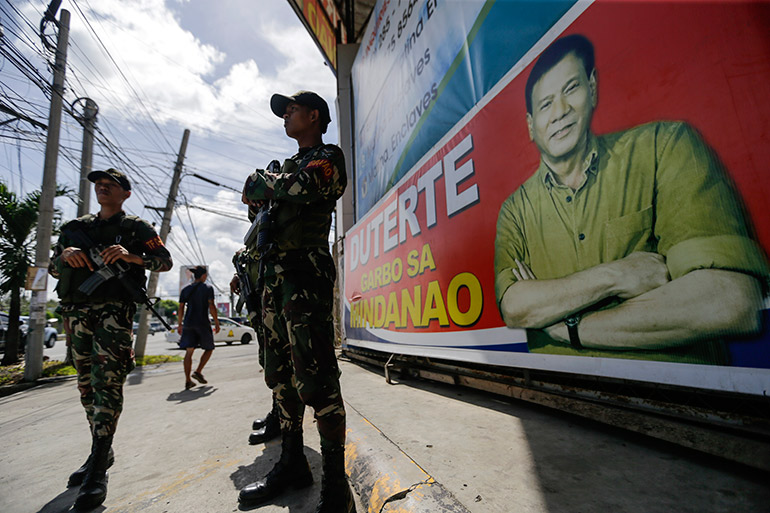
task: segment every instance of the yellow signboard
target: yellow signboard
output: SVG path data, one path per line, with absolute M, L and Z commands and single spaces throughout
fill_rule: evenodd
M 335 6 L 330 0 L 288 0 L 292 6 L 302 22 L 309 31 L 322 52 L 327 62 L 336 76 L 337 68 L 337 56 L 336 49 L 337 43 L 345 43 L 344 29 L 341 25 L 339 16 Z M 339 26 L 341 37 L 339 42 L 337 38 L 337 30 Z

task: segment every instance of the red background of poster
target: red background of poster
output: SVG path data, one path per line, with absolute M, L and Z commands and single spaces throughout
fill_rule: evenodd
M 658 120 L 685 120 L 695 127 L 717 154 L 733 178 L 749 210 L 759 241 L 767 253 L 770 248 L 770 217 L 766 213 L 770 184 L 770 40 L 766 34 L 770 25 L 770 3 L 604 2 L 592 5 L 562 34 L 582 33 L 595 43 L 599 101 L 592 125 L 594 133 L 603 134 Z M 412 280 L 404 276 L 400 283 L 363 293 L 363 299 L 423 283 L 438 279 L 443 292 L 454 275 L 471 271 L 481 282 L 484 300 L 482 316 L 473 329 L 503 326 L 495 303 L 493 269 L 495 226 L 500 203 L 533 173 L 540 159 L 536 147 L 529 140 L 525 119 L 524 86 L 531 64 L 494 98 L 433 157 L 379 204 L 348 236 L 360 232 L 370 219 L 392 201 L 393 195 L 406 189 L 470 133 L 474 146 L 468 157 L 474 161 L 475 174 L 459 187 L 460 191 L 476 182 L 481 202 L 447 219 L 443 177 L 436 182 L 437 224 L 429 229 L 425 226 L 424 193 L 420 194 L 417 214 L 423 233 L 386 254 L 350 272 L 350 248 L 346 248 L 346 300 L 360 293 L 361 273 L 414 250 L 429 242 L 437 267 Z M 426 331 L 442 330 L 434 320 Z M 451 324 L 449 330 L 463 329 Z

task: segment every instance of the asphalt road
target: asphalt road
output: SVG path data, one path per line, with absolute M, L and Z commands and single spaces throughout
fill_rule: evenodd
M 175 353 L 183 354 L 179 348 L 176 343 L 167 343 L 165 337 L 165 332 L 159 332 L 148 336 L 145 349 L 145 355 L 177 354 Z M 64 335 L 60 333 L 57 341 L 52 348 L 44 348 L 44 356 L 52 360 L 64 361 L 66 352 L 66 345 Z M 0 351 L 1 356 L 3 351 Z

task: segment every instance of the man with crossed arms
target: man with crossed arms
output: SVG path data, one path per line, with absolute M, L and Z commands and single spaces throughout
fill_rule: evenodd
M 690 126 L 676 122 L 654 122 L 609 135 L 595 136 L 589 128 L 598 100 L 598 84 L 592 44 L 582 35 L 561 37 L 541 54 L 528 79 L 526 92 L 528 133 L 542 154 L 539 169 L 502 204 L 499 214 L 495 247 L 496 295 L 502 318 L 508 327 L 531 328 L 528 338 L 529 350 L 538 352 L 708 363 L 729 363 L 722 337 L 754 334 L 759 331 L 762 290 L 767 283 L 768 269 L 764 254 L 752 237 L 738 196 L 713 152 Z

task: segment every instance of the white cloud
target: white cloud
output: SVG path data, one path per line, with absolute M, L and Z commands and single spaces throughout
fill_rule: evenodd
M 175 270 L 161 275 L 158 293 L 173 297 L 178 296 L 179 276 L 178 269 L 185 265 L 198 265 L 203 263 L 199 255 L 203 253 L 205 263 L 209 266 L 209 275 L 220 290 L 227 294 L 229 282 L 233 274 L 232 256 L 242 245 L 243 235 L 249 226 L 247 222 L 212 214 L 211 210 L 237 214 L 241 213 L 245 221 L 245 207 L 240 201 L 240 196 L 233 192 L 219 191 L 213 199 L 202 196 L 192 196 L 185 199 L 192 207 L 179 204 L 175 210 L 175 216 L 178 221 L 172 229 L 167 243 L 175 259 Z
M 269 99 L 274 92 L 289 94 L 301 89 L 313 89 L 329 101 L 333 118 L 336 83 L 321 54 L 284 0 L 273 0 L 260 6 L 259 23 L 247 28 L 261 35 L 251 54 L 237 62 L 230 58 L 224 42 L 205 43 L 183 27 L 173 9 L 191 8 L 187 0 L 176 0 L 169 6 L 162 0 L 102 0 L 77 3 L 98 36 L 98 40 L 74 5 L 61 4 L 72 13 L 71 22 L 67 100 L 86 94 L 99 104 L 98 124 L 117 146 L 140 149 L 130 155 L 137 168 L 157 179 L 136 177 L 137 191 L 125 206 L 128 211 L 149 219 L 151 215 L 143 206 L 148 202 L 157 206 L 165 204 L 174 157 L 184 128 L 192 129 L 185 167 L 237 188 L 255 167 L 264 167 L 272 158 L 284 159 L 296 150 L 296 144 L 284 135 L 282 122 L 269 111 Z M 177 207 L 173 217 L 169 245 L 176 265 L 199 263 L 197 243 L 188 239 L 194 227 L 206 263 L 217 286 L 226 291 L 232 272 L 231 256 L 240 246 L 248 224 L 200 210 Z M 181 193 L 193 204 L 216 210 L 245 212 L 238 193 L 199 188 L 195 178 L 184 177 L 180 186 Z M 160 276 L 160 292 L 174 298 L 178 293 L 179 272 L 177 268 Z M 252 1 L 218 3 L 216 8 L 234 10 L 226 15 L 234 23 L 241 22 L 238 9 L 254 9 Z M 34 7 L 27 5 L 28 19 L 38 19 L 47 2 Z M 77 169 L 60 169 L 59 178 L 79 175 Z M 325 139 L 335 142 L 336 125 L 334 121 Z M 65 204 L 65 218 L 74 217 L 72 205 Z M 113 164 L 95 156 L 94 166 Z M 61 168 L 71 165 L 60 159 Z M 92 212 L 99 207 L 92 202 Z M 265 61 L 278 58 L 278 63 Z
M 333 77 L 318 49 L 297 20 L 291 28 L 284 22 L 267 19 L 259 30 L 272 49 L 255 48 L 253 58 L 233 65 L 218 76 L 213 75 L 225 58 L 223 51 L 199 41 L 193 34 L 183 29 L 162 0 L 101 0 L 90 4 L 95 12 L 86 12 L 87 16 L 95 18 L 91 23 L 108 51 L 130 83 L 130 87 L 96 44 L 82 45 L 83 55 L 75 53 L 73 58 L 88 80 L 101 86 L 87 93 L 100 104 L 101 112 L 114 118 L 133 119 L 138 114 L 137 93 L 149 108 L 155 121 L 162 124 L 174 123 L 191 128 L 250 136 L 252 132 L 271 131 L 276 138 L 284 137 L 268 108 L 270 96 L 275 92 L 291 93 L 300 89 L 315 90 L 330 101 L 336 94 Z M 262 75 L 257 59 L 266 54 L 283 56 L 276 75 L 269 76 Z M 93 36 L 78 15 L 72 21 L 72 40 L 93 41 Z M 90 62 L 97 64 L 100 73 L 94 73 Z
M 137 96 L 149 106 L 159 106 L 151 112 L 157 122 L 164 123 L 175 118 L 177 112 L 202 112 L 213 97 L 210 86 L 204 78 L 213 73 L 217 64 L 224 60 L 225 55 L 213 46 L 204 44 L 182 28 L 161 0 L 101 0 L 89 4 L 94 11 L 83 11 L 103 46 L 93 43 L 95 37 L 80 15 L 73 16 L 71 24 L 71 41 L 77 44 L 81 41 L 92 42 L 82 48 L 85 54 L 73 53 L 72 61 L 91 83 L 102 86 L 88 92 L 102 107 L 102 113 L 119 116 L 127 116 L 126 107 L 136 108 Z
M 110 28 L 109 35 L 102 40 L 151 110 L 155 121 L 163 125 L 188 127 L 192 130 L 191 140 L 198 146 L 214 145 L 221 150 L 217 137 L 243 141 L 244 146 L 256 147 L 258 161 L 249 167 L 222 161 L 215 155 L 189 147 L 186 164 L 222 176 L 243 180 L 253 167 L 264 166 L 271 158 L 285 158 L 296 147 L 283 133 L 282 124 L 269 110 L 269 98 L 275 92 L 290 93 L 300 89 L 312 89 L 330 100 L 336 95 L 334 81 L 318 50 L 303 27 L 294 19 L 294 26 L 265 17 L 260 31 L 271 48 L 255 48 L 253 58 L 232 64 L 227 70 L 218 67 L 226 58 L 223 51 L 201 42 L 183 28 L 161 0 L 126 1 L 106 0 L 91 4 L 102 18 L 100 28 Z M 222 290 L 226 290 L 233 271 L 231 261 L 233 253 L 240 247 L 248 224 L 200 210 L 177 207 L 168 244 L 178 265 L 199 263 L 197 239 L 213 280 Z M 113 118 L 123 116 L 129 122 L 132 92 L 116 71 L 108 76 L 106 89 L 119 92 L 125 103 L 117 106 L 105 93 L 106 112 Z M 193 196 L 190 203 L 209 209 L 245 212 L 236 193 L 222 192 L 213 201 L 203 196 Z M 179 274 L 173 271 L 161 276 L 160 291 L 171 296 L 177 295 Z M 260 55 L 282 55 L 275 74 L 268 76 L 261 72 L 259 63 Z M 254 158 L 245 150 L 243 160 Z M 187 177 L 182 188 L 190 184 Z

